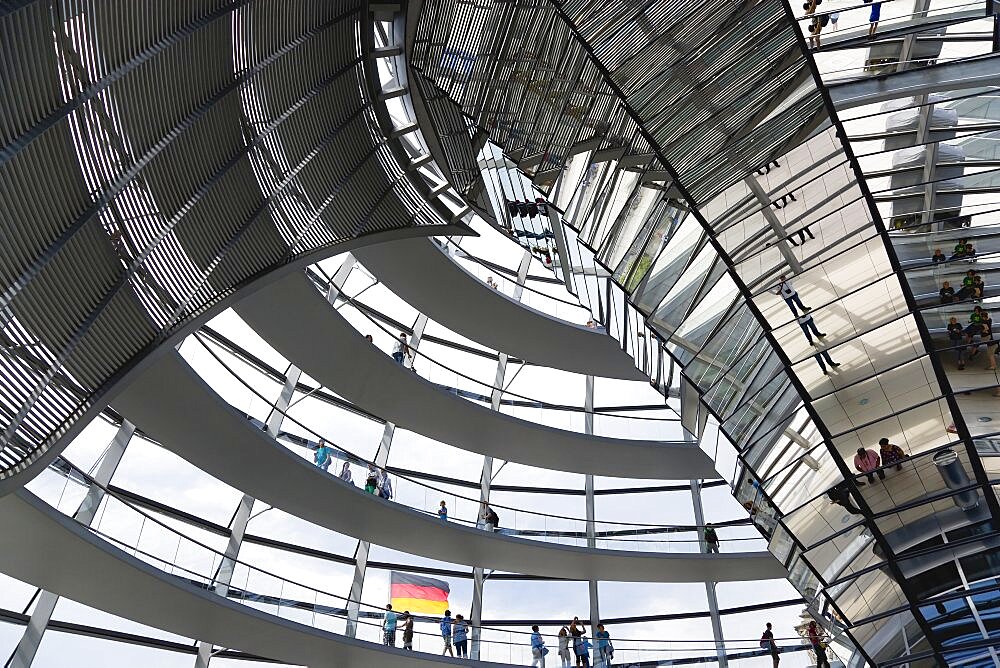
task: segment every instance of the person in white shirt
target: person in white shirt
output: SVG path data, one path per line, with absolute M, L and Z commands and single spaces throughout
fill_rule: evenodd
M 797 317 L 797 321 L 810 345 L 816 346 L 818 344 L 812 339 L 812 334 L 814 334 L 819 338 L 825 338 L 826 334 L 819 331 L 811 315 L 809 314 L 805 314 Z
M 784 275 L 780 275 L 778 284 L 772 293 L 782 297 L 794 315 L 798 318 L 798 312 L 795 307 L 795 303 L 806 313 L 813 309 L 804 305 L 798 295 L 797 292 Z
M 394 346 L 392 354 L 393 359 L 398 363 L 402 365 L 404 362 L 405 358 L 410 357 L 411 355 L 407 340 L 407 336 L 405 333 L 401 332 Z
M 382 471 L 379 478 L 379 486 L 378 495 L 387 500 L 392 500 L 393 494 L 391 480 L 388 472 Z

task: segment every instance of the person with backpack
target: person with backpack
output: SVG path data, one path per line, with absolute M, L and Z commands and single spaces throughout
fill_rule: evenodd
M 598 624 L 594 637 L 597 643 L 597 665 L 601 668 L 610 668 L 613 657 L 613 647 L 610 641 L 610 634 L 605 629 L 604 624 Z
M 720 551 L 720 542 L 715 529 L 711 523 L 705 525 L 704 535 L 706 543 L 706 553 L 713 553 L 718 554 Z
M 811 645 L 817 661 L 816 668 L 832 668 L 826 653 L 826 644 L 822 632 L 814 620 L 809 622 L 807 633 Z
M 778 648 L 774 640 L 774 636 L 772 630 L 772 625 L 769 621 L 766 625 L 766 628 L 761 637 L 760 646 L 763 649 L 768 650 L 771 656 L 773 664 L 773 668 L 778 668 L 780 660 Z
M 586 636 L 580 638 L 580 648 L 581 654 L 578 654 L 577 658 L 583 668 L 590 668 L 590 651 L 593 646 Z
M 549 651 L 545 646 L 541 635 L 539 631 L 539 626 L 534 625 L 531 627 L 532 632 L 530 639 L 532 655 L 532 667 L 545 668 L 545 657 Z
M 454 657 L 452 646 L 452 626 L 453 622 L 450 610 L 446 610 L 442 619 L 439 624 L 439 626 L 444 643 L 444 648 L 441 656 L 447 654 Z

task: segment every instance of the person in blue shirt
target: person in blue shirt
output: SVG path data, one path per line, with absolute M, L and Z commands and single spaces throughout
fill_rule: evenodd
M 452 648 L 452 619 L 450 610 L 446 610 L 442 619 L 439 625 L 444 642 L 444 648 L 441 656 L 447 654 L 454 657 L 454 655 Z
M 613 653 L 613 648 L 610 642 L 610 634 L 605 629 L 604 624 L 598 624 L 594 637 L 597 642 L 597 651 L 598 666 L 605 668 L 611 665 Z
M 318 447 L 314 454 L 314 461 L 317 466 L 325 471 L 327 471 L 332 461 L 333 449 L 326 445 L 325 439 L 320 439 Z
M 438 513 L 439 518 L 443 521 L 448 521 L 448 511 L 446 505 L 446 503 L 443 499 L 440 503 L 440 507 Z
M 460 614 L 457 614 L 453 626 L 453 643 L 458 657 L 468 657 L 467 648 L 467 644 L 468 624 L 464 621 L 464 617 Z
M 591 642 L 584 635 L 580 640 L 580 647 L 582 654 L 578 655 L 578 661 L 582 661 L 581 665 L 585 668 L 590 668 L 590 650 L 593 646 Z
M 397 616 L 395 612 L 393 612 L 391 604 L 387 604 L 383 624 L 383 644 L 387 646 L 395 646 L 395 637 L 397 622 Z
M 532 632 L 530 639 L 532 655 L 532 667 L 544 668 L 545 664 L 545 656 L 548 652 L 545 646 L 537 625 L 531 626 Z

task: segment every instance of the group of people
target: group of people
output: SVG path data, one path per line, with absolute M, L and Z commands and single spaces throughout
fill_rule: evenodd
M 562 626 L 557 635 L 558 641 L 558 654 L 561 667 L 578 666 L 590 667 L 590 651 L 595 645 L 587 639 L 585 625 L 575 616 L 568 626 Z M 614 649 L 610 639 L 610 634 L 602 623 L 596 625 L 593 638 L 596 643 L 595 662 L 595 668 L 610 668 L 614 653 Z M 549 652 L 539 631 L 539 626 L 532 626 L 531 647 L 533 660 L 532 665 L 544 668 L 546 656 Z
M 387 500 L 391 500 L 393 496 L 392 480 L 387 471 L 378 468 L 373 464 L 369 464 L 365 484 L 365 492 L 375 494 Z M 334 457 L 334 449 L 330 447 L 324 439 L 320 439 L 318 446 L 314 453 L 314 465 L 327 472 Z M 350 461 L 344 461 L 339 477 L 346 483 L 354 484 Z
M 877 453 L 869 448 L 858 448 L 854 460 L 854 467 L 858 472 L 866 475 L 869 483 L 874 483 L 876 473 L 881 481 L 886 479 L 885 469 L 895 465 L 897 471 L 902 471 L 902 463 L 907 457 L 905 453 L 901 447 L 891 443 L 886 437 L 879 440 L 880 449 Z M 859 485 L 865 483 L 857 481 Z
M 810 345 L 818 347 L 818 341 L 813 339 L 814 334 L 817 340 L 827 337 L 825 333 L 819 330 L 810 312 L 812 308 L 804 305 L 797 292 L 785 275 L 780 275 L 778 284 L 772 289 L 772 293 L 781 296 L 791 311 Z M 828 366 L 834 369 L 840 366 L 839 362 L 834 361 L 828 350 L 824 349 L 817 352 L 814 356 L 824 375 L 829 375 Z M 798 309 L 802 311 L 801 316 Z
M 370 494 L 377 495 L 383 499 L 390 500 L 393 498 L 393 493 L 392 482 L 388 472 L 382 469 L 378 469 L 374 464 L 369 464 L 368 470 L 366 475 L 365 492 Z
M 468 637 L 469 625 L 460 613 L 453 618 L 450 610 L 446 610 L 439 626 L 444 642 L 444 650 L 441 654 L 468 658 Z M 400 615 L 393 611 L 391 604 L 387 604 L 383 619 L 382 629 L 383 635 L 383 644 L 387 646 L 395 646 L 397 628 L 401 622 L 403 626 L 403 650 L 413 650 L 414 623 L 416 619 L 409 611 L 405 611 Z
M 964 370 L 966 361 L 976 356 L 979 352 L 980 346 L 986 347 L 986 368 L 990 370 L 996 370 L 996 355 L 998 351 L 998 343 L 994 342 L 992 334 L 992 320 L 989 312 L 977 305 L 970 314 L 968 325 L 963 326 L 956 317 L 950 317 L 946 328 L 951 347 L 955 351 L 958 370 Z
M 935 249 L 931 259 L 934 264 L 936 264 L 950 260 L 969 259 L 974 259 L 976 255 L 975 247 L 967 238 L 963 238 L 955 245 L 951 256 L 945 256 L 940 248 Z
M 501 528 L 499 524 L 500 520 L 498 515 L 485 501 L 481 506 L 478 526 L 488 531 L 499 532 Z M 448 521 L 448 511 L 446 501 L 442 500 L 437 513 L 440 520 L 444 521 Z
M 966 273 L 962 280 L 961 288 L 956 292 L 950 281 L 943 281 L 942 287 L 939 291 L 940 303 L 945 304 L 956 303 L 966 299 L 979 300 L 983 298 L 985 289 L 984 281 L 980 274 L 974 270 L 969 269 Z
M 400 332 L 394 343 L 391 355 L 394 361 L 399 364 L 405 366 L 408 361 L 411 362 L 410 367 L 412 371 L 416 371 L 412 364 L 415 355 L 412 347 L 410 346 L 408 336 L 405 332 Z M 365 335 L 366 342 L 374 344 L 373 335 Z
M 392 480 L 387 471 L 378 468 L 373 464 L 369 464 L 365 485 L 365 492 L 375 494 L 390 501 L 393 496 Z M 320 468 L 327 471 L 332 460 L 333 451 L 322 438 L 319 445 L 314 454 L 314 463 Z M 353 485 L 353 477 L 350 462 L 345 461 L 339 475 L 342 480 Z
M 813 16 L 808 28 L 810 47 L 817 48 L 821 47 L 820 40 L 821 31 L 829 24 L 833 30 L 837 30 L 840 12 L 834 11 L 814 16 L 819 5 L 822 4 L 822 0 L 808 0 L 802 4 L 807 16 Z M 874 2 L 870 0 L 862 0 L 866 4 L 872 4 L 869 15 L 869 28 L 867 39 L 874 39 L 876 34 L 880 17 L 882 2 Z
M 594 627 L 593 643 L 588 639 L 586 625 L 575 616 L 569 624 L 561 627 L 557 635 L 560 664 L 561 668 L 568 668 L 572 666 L 590 668 L 591 649 L 597 649 L 594 653 L 594 668 L 611 668 L 614 655 L 614 649 L 609 632 L 601 622 Z M 443 643 L 442 656 L 447 655 L 460 658 L 468 658 L 469 624 L 460 613 L 452 617 L 451 611 L 447 609 L 438 624 Z M 395 646 L 397 629 L 402 623 L 403 635 L 403 649 L 412 651 L 415 618 L 408 610 L 398 615 L 389 603 L 385 609 L 382 626 L 383 645 Z M 817 659 L 817 668 L 831 668 L 826 652 L 829 638 L 814 620 L 807 627 L 807 638 Z M 530 643 L 532 667 L 544 668 L 549 650 L 537 624 L 531 627 Z M 775 640 L 772 624 L 768 622 L 760 640 L 760 646 L 770 654 L 774 668 L 778 668 L 780 660 L 780 650 Z
M 815 621 L 810 621 L 806 634 L 817 661 L 816 668 L 830 668 L 830 663 L 826 651 L 828 644 L 828 638 Z M 760 640 L 760 646 L 768 652 L 772 659 L 773 668 L 778 668 L 780 661 L 779 648 L 774 638 L 772 624 L 768 622 Z

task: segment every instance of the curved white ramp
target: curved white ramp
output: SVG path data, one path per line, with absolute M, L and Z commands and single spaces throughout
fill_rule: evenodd
M 139 560 L 98 537 L 25 490 L 0 498 L 0 526 L 4 527 L 0 547 L 0 572 L 86 605 L 171 633 L 303 666 L 339 668 L 408 668 L 445 665 L 466 665 L 470 662 L 383 646 L 338 635 L 262 612 L 211 593 Z M 477 662 L 481 666 L 502 666 L 495 663 Z
M 636 367 L 634 361 L 613 337 L 604 332 L 560 320 L 523 304 L 489 287 L 454 261 L 430 238 L 379 244 L 355 253 L 355 257 L 373 274 L 396 294 L 432 319 L 476 342 L 535 364 L 587 375 L 634 380 L 649 380 Z
M 281 354 L 312 377 L 360 407 L 409 430 L 465 450 L 538 467 L 570 472 L 632 478 L 683 480 L 717 478 L 712 460 L 696 446 L 682 442 L 635 440 L 593 436 L 550 427 L 496 412 L 446 391 L 400 365 L 371 344 L 331 306 L 302 273 L 294 273 L 252 295 L 234 307 L 238 314 Z
M 704 555 L 696 553 L 663 554 L 583 548 L 497 534 L 450 522 L 368 494 L 325 472 L 295 454 L 256 427 L 218 396 L 177 353 L 170 354 L 130 385 L 115 403 L 115 408 L 170 450 L 222 481 L 288 513 L 331 530 L 408 553 L 449 562 L 513 572 L 583 580 L 683 582 L 753 580 L 785 577 L 786 572 L 769 552 Z

